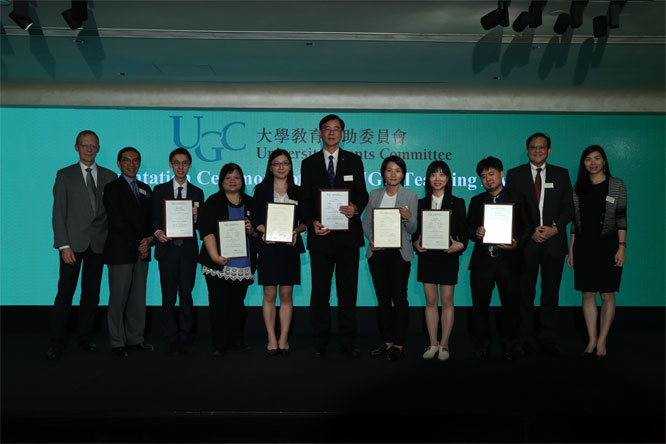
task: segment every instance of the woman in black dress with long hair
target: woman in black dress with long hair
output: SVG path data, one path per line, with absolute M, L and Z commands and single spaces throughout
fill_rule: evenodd
M 622 180 L 611 176 L 608 160 L 603 148 L 597 145 L 592 145 L 585 149 L 581 156 L 577 181 L 574 190 L 574 220 L 572 224 L 569 254 L 567 265 L 574 270 L 574 288 L 582 292 L 582 307 L 588 334 L 588 343 L 582 355 L 586 357 L 596 356 L 599 360 L 606 357 L 606 339 L 615 314 L 616 303 L 615 294 L 619 289 L 622 271 L 625 259 L 627 220 L 626 216 L 627 198 L 626 189 Z M 596 292 L 600 293 L 602 303 L 600 316 L 597 309 Z

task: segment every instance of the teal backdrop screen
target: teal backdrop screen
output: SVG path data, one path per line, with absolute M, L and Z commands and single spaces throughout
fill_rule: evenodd
M 395 154 L 404 158 L 407 166 L 406 187 L 424 196 L 425 170 L 433 159 L 445 160 L 452 169 L 453 193 L 466 201 L 483 190 L 474 168 L 481 158 L 491 155 L 501 158 L 506 170 L 526 161 L 525 139 L 538 130 L 552 136 L 552 152 L 549 162 L 569 169 L 571 180 L 575 183 L 580 155 L 588 145 L 599 144 L 607 151 L 612 174 L 624 180 L 628 191 L 628 247 L 618 304 L 626 306 L 664 306 L 664 218 L 665 120 L 663 114 L 580 114 L 328 111 L 126 109 L 3 107 L 0 111 L 1 150 L 0 163 L 0 225 L 1 305 L 52 305 L 56 293 L 59 260 L 57 250 L 53 248 L 52 213 L 53 197 L 52 190 L 57 170 L 79 161 L 73 146 L 78 132 L 87 128 L 99 134 L 101 147 L 96 163 L 119 173 L 115 158 L 122 147 L 133 146 L 142 153 L 140 179 L 152 187 L 172 178 L 167 155 L 178 146 L 189 149 L 194 159 L 189 181 L 202 188 L 207 198 L 218 190 L 218 175 L 223 163 L 234 162 L 242 166 L 249 195 L 263 178 L 270 152 L 278 147 L 291 152 L 296 180 L 300 182 L 300 161 L 321 148 L 317 126 L 320 118 L 331 112 L 341 115 L 346 124 L 344 148 L 360 155 L 364 161 L 368 191 L 382 186 L 379 170 L 383 158 Z M 455 301 L 457 306 L 471 306 L 468 265 L 472 242 L 461 258 Z M 363 249 L 359 270 L 358 306 L 373 306 L 377 303 Z M 309 305 L 311 285 L 308 253 L 302 255 L 302 284 L 294 289 L 294 305 Z M 560 305 L 580 305 L 581 294 L 573 289 L 573 272 L 565 266 L 560 293 Z M 149 268 L 147 305 L 161 305 L 158 264 L 153 260 Z M 423 306 L 425 302 L 422 285 L 416 281 L 416 262 L 412 263 L 408 290 L 410 306 Z M 196 305 L 209 305 L 204 278 L 199 275 L 193 294 Z M 256 283 L 249 288 L 246 305 L 261 306 L 262 290 Z M 101 294 L 101 305 L 108 302 L 108 287 L 105 268 Z M 332 290 L 332 304 L 337 301 Z

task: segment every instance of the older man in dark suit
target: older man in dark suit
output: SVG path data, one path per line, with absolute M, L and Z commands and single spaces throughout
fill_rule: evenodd
M 310 253 L 311 263 L 312 291 L 310 304 L 313 329 L 313 353 L 316 358 L 325 354 L 330 334 L 330 291 L 334 270 L 336 277 L 336 290 L 338 301 L 338 318 L 341 351 L 353 357 L 359 355 L 354 343 L 357 334 L 356 315 L 359 257 L 359 249 L 364 243 L 361 221 L 360 217 L 368 201 L 362 159 L 357 155 L 340 148 L 339 144 L 344 135 L 344 121 L 335 115 L 328 115 L 321 120 L 319 126 L 323 149 L 303 160 L 301 167 L 301 202 L 304 220 L 308 228 L 307 247 Z M 320 193 L 321 189 L 349 189 L 349 204 L 341 206 L 339 211 L 349 219 L 349 229 L 345 231 L 331 231 L 320 223 Z
M 106 211 L 102 203 L 102 191 L 106 185 L 117 177 L 112 171 L 97 165 L 94 160 L 100 149 L 98 136 L 92 131 L 87 130 L 79 133 L 74 147 L 79 156 L 79 162 L 58 171 L 53 191 L 54 197 L 53 213 L 54 247 L 60 251 L 60 265 L 58 291 L 53 307 L 50 325 L 50 347 L 47 353 L 48 360 L 57 360 L 61 356 L 65 340 L 65 329 L 82 265 L 81 294 L 78 340 L 80 349 L 93 352 L 98 348 L 91 340 L 93 331 L 95 310 L 98 305 L 103 265 L 102 251 L 107 234 L 107 218 Z
M 531 239 L 527 243 L 524 249 L 525 264 L 521 278 L 521 298 L 520 315 L 524 350 L 529 353 L 536 349 L 537 344 L 533 316 L 537 277 L 541 270 L 540 327 L 538 342 L 542 350 L 555 356 L 559 356 L 563 354 L 559 344 L 557 329 L 557 315 L 559 290 L 565 256 L 568 252 L 566 228 L 573 216 L 573 192 L 568 170 L 545 162 L 552 151 L 550 138 L 545 133 L 535 133 L 526 140 L 526 152 L 530 162 L 507 171 L 506 188 L 522 193 L 525 198 L 530 226 Z
M 109 286 L 110 290 L 107 320 L 112 351 L 117 357 L 128 357 L 127 349 L 154 350 L 155 346 L 145 343 L 144 338 L 146 295 L 146 282 L 150 257 L 150 249 L 154 241 L 151 216 L 151 188 L 146 184 L 135 179 L 142 160 L 139 153 L 133 146 L 121 149 L 116 160 L 122 173 L 120 177 L 106 186 L 103 199 L 108 216 L 109 230 L 104 250 L 104 257 L 109 269 Z
M 164 200 L 169 199 L 189 199 L 193 201 L 193 216 L 196 220 L 199 207 L 204 203 L 204 195 L 202 190 L 188 181 L 187 175 L 192 163 L 191 153 L 183 148 L 177 148 L 170 153 L 169 164 L 175 174 L 173 179 L 154 188 L 152 200 L 152 214 L 154 234 L 157 240 L 154 255 L 159 264 L 162 299 L 162 330 L 169 349 L 168 353 L 173 356 L 182 352 L 187 353 L 191 348 L 194 311 L 193 307 L 192 290 L 194 286 L 199 249 L 196 229 L 190 239 L 172 239 L 166 236 L 164 222 Z M 177 313 L 175 305 L 179 294 L 180 306 Z

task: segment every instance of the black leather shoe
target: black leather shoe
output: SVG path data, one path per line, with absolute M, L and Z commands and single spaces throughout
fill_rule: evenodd
M 506 361 L 510 361 L 514 360 L 515 357 L 513 352 L 509 350 L 506 351 L 505 350 L 502 356 L 502 359 Z
M 96 352 L 97 350 L 97 345 L 93 343 L 89 342 L 82 342 L 78 344 L 78 348 L 83 351 L 92 352 Z
M 55 361 L 59 360 L 62 355 L 62 351 L 58 348 L 52 347 L 48 349 L 47 354 L 47 359 L 50 361 Z
M 544 344 L 540 347 L 543 352 L 555 357 L 562 357 L 564 354 L 561 348 L 557 344 L 553 343 L 548 343 L 550 344 Z
M 278 350 L 281 356 L 289 356 L 290 352 L 290 348 L 283 349 L 279 348 L 278 349 Z
M 531 355 L 535 354 L 538 350 L 538 349 L 534 343 L 530 341 L 525 341 L 519 346 L 520 348 L 520 354 L 523 355 Z M 518 347 L 517 350 L 518 352 Z
M 483 361 L 487 361 L 489 358 L 489 353 L 488 349 L 480 349 L 475 352 L 475 356 L 477 360 Z
M 353 346 L 349 346 L 351 347 L 342 347 L 341 350 L 342 353 L 352 358 L 356 358 L 361 355 L 360 354 L 359 349 Z
M 266 351 L 267 354 L 272 357 L 274 356 L 278 356 L 280 353 L 280 348 L 272 349 L 267 348 Z
M 376 357 L 378 357 L 386 355 L 390 350 L 392 348 L 386 345 L 388 344 L 384 343 L 382 345 L 377 348 L 372 350 L 371 352 L 371 356 Z
M 402 359 L 404 356 L 404 352 L 403 350 L 399 348 L 394 346 L 395 347 L 391 347 L 386 356 L 387 361 L 394 361 Z
M 143 342 L 142 343 L 136 344 L 131 345 L 126 347 L 129 350 L 134 350 L 149 351 L 153 351 L 157 349 L 158 348 L 154 345 Z
M 222 349 L 215 348 L 212 352 L 211 354 L 213 358 L 214 357 L 219 358 L 224 356 L 225 354 L 225 350 L 220 350 Z
M 167 351 L 168 356 L 173 357 L 174 357 L 178 356 L 181 352 L 181 346 L 180 344 L 176 342 L 177 343 L 170 343 L 168 346 L 168 353 Z
M 125 347 L 116 347 L 111 349 L 114 355 L 118 357 L 128 357 L 128 354 Z
M 313 357 L 317 358 L 321 358 L 326 354 L 326 350 L 325 348 L 313 347 L 312 349 L 312 353 Z

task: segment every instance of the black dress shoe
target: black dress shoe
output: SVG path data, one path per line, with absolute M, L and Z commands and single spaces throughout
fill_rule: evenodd
M 157 349 L 158 348 L 154 345 L 143 342 L 142 343 L 136 344 L 131 345 L 126 347 L 129 350 L 134 350 L 149 351 L 153 351 Z
M 516 347 L 516 350 L 520 352 L 521 355 L 531 355 L 535 354 L 538 350 L 538 349 L 534 343 L 530 341 L 526 341 Z
M 167 353 L 169 357 L 174 357 L 178 356 L 181 352 L 181 346 L 180 344 L 176 342 L 177 343 L 171 343 L 168 345 L 168 349 Z
M 475 356 L 477 360 L 483 361 L 487 361 L 489 358 L 489 353 L 488 349 L 480 349 L 475 352 Z
M 283 349 L 279 348 L 278 349 L 281 356 L 289 356 L 290 352 L 290 348 Z
M 54 361 L 59 360 L 62 355 L 62 350 L 58 348 L 52 347 L 48 349 L 47 354 L 47 359 L 50 361 Z
M 349 357 L 353 358 L 357 358 L 360 354 L 359 349 L 353 346 L 344 346 L 346 347 L 341 347 L 341 352 Z
M 78 344 L 78 348 L 81 350 L 89 352 L 96 352 L 97 348 L 96 344 L 89 342 L 82 342 Z
M 222 349 L 216 348 L 214 348 L 211 354 L 213 358 L 214 357 L 219 358 L 224 356 L 226 352 L 227 351 Z
M 280 353 L 280 348 L 272 349 L 267 348 L 266 351 L 267 354 L 272 357 L 274 356 L 278 356 Z
M 394 361 L 402 359 L 404 356 L 404 350 L 394 346 L 395 347 L 391 347 L 386 356 L 387 361 Z
M 511 350 L 507 350 L 503 352 L 502 359 L 506 361 L 510 361 L 514 360 L 515 357 L 513 352 Z
M 114 355 L 118 357 L 128 357 L 128 354 L 125 347 L 116 347 L 111 349 Z
M 375 357 L 379 357 L 385 355 L 390 351 L 391 347 L 389 347 L 386 343 L 382 343 L 378 348 L 372 350 L 371 352 L 371 356 Z
M 312 353 L 313 357 L 318 358 L 322 358 L 326 353 L 326 349 L 322 347 L 313 347 L 312 349 Z
M 543 352 L 555 357 L 562 357 L 564 354 L 561 348 L 557 344 L 553 343 L 542 344 L 541 349 Z

